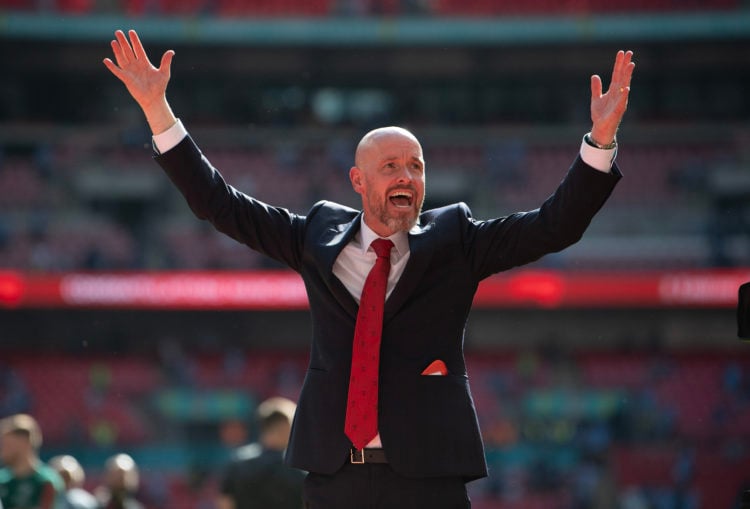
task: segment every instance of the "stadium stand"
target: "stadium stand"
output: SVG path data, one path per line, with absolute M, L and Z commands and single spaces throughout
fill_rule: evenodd
M 96 168 L 89 165 L 94 153 L 62 146 L 49 148 L 51 153 L 42 164 L 8 158 L 0 163 L 0 265 L 23 270 L 136 269 L 140 268 L 221 269 L 264 268 L 269 261 L 216 233 L 191 217 L 187 208 L 165 182 L 145 149 L 98 148 Z M 580 253 L 586 258 L 566 260 L 570 267 L 585 264 L 592 268 L 700 268 L 714 265 L 706 233 L 712 220 L 712 197 L 710 192 L 696 193 L 696 186 L 718 167 L 737 149 L 732 144 L 698 143 L 655 146 L 635 143 L 622 150 L 619 160 L 623 168 L 638 168 L 639 179 L 624 179 L 586 240 L 596 241 L 598 234 L 630 234 L 646 239 L 668 234 L 699 248 L 680 250 L 682 258 L 644 244 L 630 253 L 613 244 L 605 252 Z M 508 156 L 508 149 L 498 149 L 485 142 L 427 147 L 426 154 L 431 177 L 428 200 L 466 200 L 478 218 L 487 218 L 536 207 L 554 189 L 571 160 L 573 150 L 567 147 L 542 147 L 524 144 L 518 155 Z M 334 199 L 357 206 L 343 170 L 318 149 L 302 149 L 292 165 L 281 158 L 277 148 L 256 149 L 226 148 L 213 149 L 210 145 L 203 149 L 233 186 L 264 201 L 303 214 L 317 199 Z M 100 175 L 109 183 L 143 181 L 142 189 L 149 189 L 132 202 L 128 191 L 98 194 L 95 176 Z M 157 222 L 144 223 L 134 206 L 159 212 Z M 671 213 L 656 224 L 650 219 L 668 207 Z M 478 188 L 470 183 L 477 178 L 490 183 Z

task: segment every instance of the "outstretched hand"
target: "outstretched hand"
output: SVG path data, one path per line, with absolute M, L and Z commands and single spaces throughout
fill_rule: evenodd
M 174 53 L 173 49 L 164 52 L 158 69 L 152 65 L 135 30 L 128 30 L 129 41 L 121 30 L 117 30 L 111 44 L 116 64 L 108 57 L 103 60 L 104 65 L 119 79 L 123 82 L 131 95 L 143 110 L 155 135 L 170 127 L 176 120 L 170 109 L 166 100 L 166 90 L 170 77 L 170 67 Z
M 592 127 L 591 136 L 595 142 L 605 145 L 610 143 L 614 140 L 618 127 L 627 107 L 631 78 L 635 64 L 632 60 L 632 51 L 625 52 L 621 50 L 617 54 L 609 88 L 606 93 L 602 93 L 602 81 L 599 75 L 592 75 L 591 80 L 591 111 Z

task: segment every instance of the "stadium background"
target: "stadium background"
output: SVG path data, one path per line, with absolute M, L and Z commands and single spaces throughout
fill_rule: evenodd
M 89 488 L 97 485 L 104 459 L 115 452 L 130 452 L 142 469 L 141 499 L 151 508 L 209 508 L 216 493 L 218 474 L 260 399 L 279 394 L 295 398 L 305 371 L 309 322 L 295 278 L 197 221 L 152 161 L 145 120 L 120 83 L 101 64 L 115 28 L 137 28 L 153 61 L 168 47 L 177 51 L 169 93 L 173 106 L 211 159 L 235 186 L 263 200 L 301 213 L 321 197 L 357 205 L 346 176 L 356 141 L 370 127 L 394 123 L 411 128 L 423 142 L 429 171 L 427 206 L 463 199 L 481 219 L 537 206 L 561 178 L 588 126 L 589 74 L 608 75 L 616 49 L 634 49 L 637 63 L 630 105 L 619 137 L 625 178 L 579 245 L 524 269 L 490 280 L 471 316 L 466 338 L 468 363 L 491 470 L 490 478 L 470 485 L 475 508 L 732 508 L 750 480 L 750 353 L 736 336 L 736 286 L 750 279 L 750 4 L 741 0 L 672 1 L 422 0 L 1 0 L 0 11 L 0 417 L 23 410 L 39 417 L 46 438 L 41 457 L 73 453 L 87 470 Z

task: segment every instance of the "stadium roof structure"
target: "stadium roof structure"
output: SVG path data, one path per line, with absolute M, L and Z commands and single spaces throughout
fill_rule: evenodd
M 167 43 L 222 44 L 261 46 L 341 45 L 378 46 L 420 45 L 427 46 L 476 45 L 529 45 L 563 43 L 693 40 L 729 40 L 750 38 L 750 10 L 733 11 L 672 13 L 665 14 L 573 15 L 480 18 L 474 17 L 448 18 L 404 17 L 247 18 L 158 16 L 134 17 L 111 15 L 68 16 L 59 14 L 39 14 L 19 12 L 0 13 L 0 38 L 10 39 L 101 40 L 110 38 L 114 30 L 123 27 L 136 27 L 142 37 Z

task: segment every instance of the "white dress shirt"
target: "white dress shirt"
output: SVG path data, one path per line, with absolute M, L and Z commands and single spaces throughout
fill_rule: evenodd
M 343 249 L 336 259 L 333 268 L 333 273 L 344 285 L 359 304 L 365 281 L 376 260 L 377 256 L 371 246 L 372 242 L 379 237 L 365 222 L 363 217 L 360 217 L 360 229 L 351 240 Z M 391 250 L 390 260 L 391 264 L 386 291 L 386 301 L 390 295 L 404 270 L 410 254 L 407 232 L 401 231 L 387 238 L 393 242 L 394 246 Z

